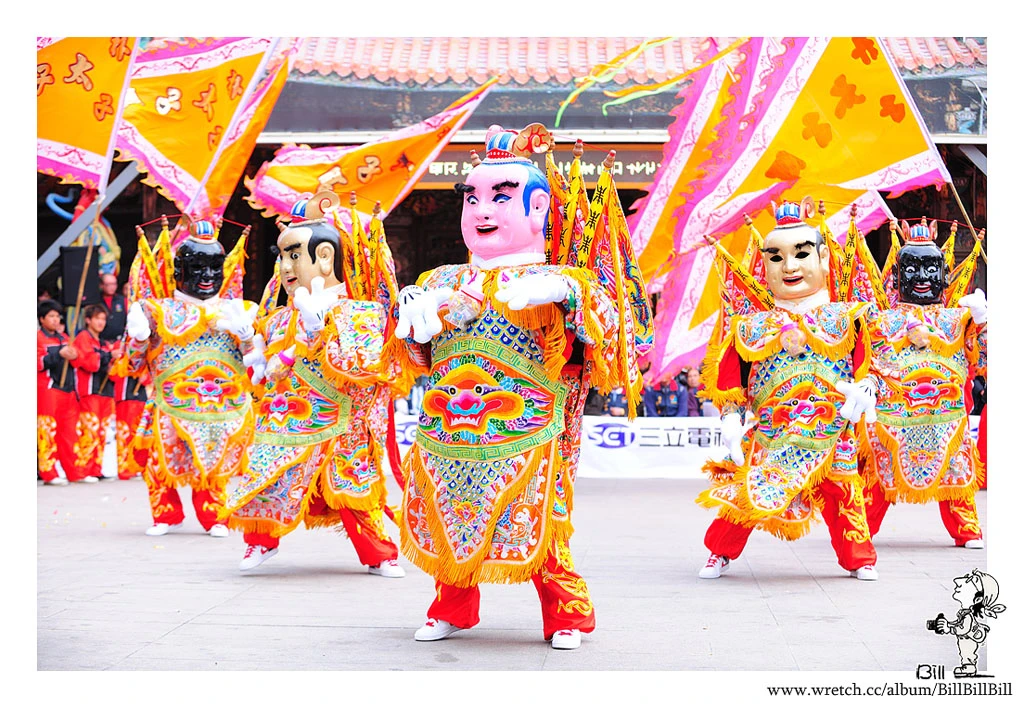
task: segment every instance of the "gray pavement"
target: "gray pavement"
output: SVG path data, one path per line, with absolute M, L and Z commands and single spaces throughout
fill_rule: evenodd
M 297 530 L 282 541 L 280 554 L 249 574 L 236 570 L 244 548 L 239 532 L 221 540 L 205 536 L 190 507 L 188 490 L 182 490 L 187 516 L 183 529 L 155 539 L 142 533 L 150 524 L 145 484 L 140 480 L 37 488 L 37 666 L 39 670 L 625 670 L 910 671 L 923 662 L 955 667 L 955 641 L 926 631 L 923 624 L 939 612 L 954 616 L 953 578 L 976 567 L 985 570 L 987 552 L 955 548 L 942 527 L 936 505 L 892 507 L 877 540 L 880 582 L 852 580 L 836 563 L 824 525 L 816 525 L 810 535 L 792 544 L 755 532 L 741 558 L 717 581 L 696 578 L 707 554 L 701 539 L 714 514 L 692 503 L 704 481 L 581 479 L 577 483 L 572 548 L 577 569 L 587 580 L 597 613 L 597 629 L 576 652 L 555 651 L 542 640 L 539 606 L 533 585 L 482 586 L 481 624 L 444 641 L 420 644 L 412 639 L 434 594 L 432 580 L 402 557 L 408 577 L 390 580 L 366 574 L 345 536 L 329 530 Z M 977 499 L 983 528 L 987 528 L 986 491 Z

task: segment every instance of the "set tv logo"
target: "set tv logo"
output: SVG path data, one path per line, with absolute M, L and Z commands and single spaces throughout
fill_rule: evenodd
M 613 449 L 628 447 L 636 441 L 636 433 L 629 425 L 613 422 L 608 423 L 599 423 L 591 426 L 587 433 L 589 440 L 597 447 Z

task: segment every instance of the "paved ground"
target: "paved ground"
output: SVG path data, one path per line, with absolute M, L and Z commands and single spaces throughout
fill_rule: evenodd
M 149 523 L 146 489 L 142 480 L 37 488 L 38 583 L 37 592 L 37 665 L 39 670 L 206 670 L 210 669 L 423 670 L 479 669 L 494 670 L 913 670 L 920 662 L 956 666 L 955 642 L 925 631 L 925 621 L 940 612 L 953 617 L 952 578 L 974 568 L 985 569 L 987 552 L 955 548 L 942 529 L 936 506 L 895 506 L 878 538 L 880 582 L 852 580 L 836 563 L 823 524 L 799 542 L 786 543 L 757 532 L 744 554 L 720 580 L 706 581 L 695 576 L 706 557 L 701 538 L 713 514 L 691 503 L 704 484 L 697 480 L 579 480 L 573 549 L 578 571 L 588 580 L 599 627 L 577 652 L 554 652 L 542 640 L 539 607 L 533 585 L 483 586 L 482 624 L 442 642 L 418 643 L 411 640 L 433 595 L 432 580 L 402 558 L 408 577 L 388 580 L 366 574 L 345 537 L 330 531 L 297 531 L 283 541 L 279 555 L 248 575 L 236 570 L 244 548 L 240 534 L 217 540 L 204 535 L 190 510 L 184 529 L 157 539 L 142 534 Z M 986 528 L 986 491 L 979 494 L 980 517 Z

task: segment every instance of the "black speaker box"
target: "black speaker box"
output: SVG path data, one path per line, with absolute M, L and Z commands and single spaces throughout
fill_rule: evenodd
M 87 247 L 61 247 L 61 281 L 62 304 L 66 306 L 76 306 L 75 298 L 78 292 L 86 258 Z M 99 254 L 97 248 L 93 247 L 82 294 L 82 304 L 94 304 L 99 302 L 101 297 L 99 286 Z

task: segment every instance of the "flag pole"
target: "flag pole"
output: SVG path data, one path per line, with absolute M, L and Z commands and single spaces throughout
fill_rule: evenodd
M 135 60 L 139 51 L 140 38 L 135 37 L 127 68 L 120 93 L 117 112 L 115 116 L 106 154 L 104 168 L 98 180 L 98 193 L 94 202 L 95 206 L 94 224 L 99 225 L 114 153 L 116 147 L 117 137 L 124 109 L 125 97 L 129 88 Z M 88 231 L 88 241 L 86 255 L 78 286 L 74 307 L 74 316 L 69 323 L 69 343 L 74 339 L 77 321 L 81 310 L 81 302 L 92 256 L 93 247 L 96 237 Z M 63 364 L 60 382 L 60 386 L 64 386 L 69 360 L 65 359 Z
M 949 184 L 958 205 L 975 240 L 979 246 L 979 252 L 983 260 L 987 264 L 987 256 L 981 244 L 981 239 L 973 226 L 969 217 L 952 180 L 947 184 Z
M 81 301 L 83 296 L 85 283 L 91 261 L 93 246 L 96 238 L 89 231 L 87 250 L 81 276 L 80 276 L 75 303 L 73 306 L 74 317 L 69 319 L 68 325 L 69 333 L 69 344 L 72 342 L 76 333 L 76 326 L 81 307 Z M 63 387 L 66 377 L 69 359 L 65 359 L 63 363 L 59 386 Z M 104 197 L 101 191 L 96 200 L 97 206 L 95 223 L 99 223 L 99 216 L 101 204 Z

